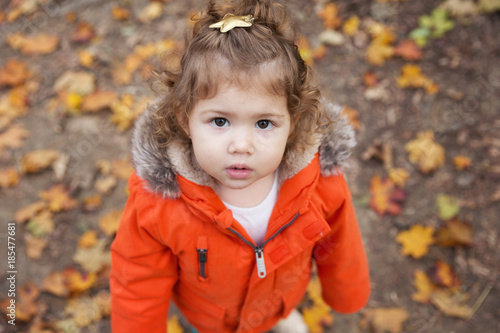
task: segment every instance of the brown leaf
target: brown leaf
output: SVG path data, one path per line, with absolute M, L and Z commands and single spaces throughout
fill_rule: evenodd
M 100 228 L 106 235 L 111 236 L 115 234 L 118 229 L 121 218 L 123 214 L 123 210 L 112 210 L 102 217 L 99 222 L 99 226 Z
M 67 211 L 73 209 L 77 206 L 77 201 L 69 196 L 69 191 L 65 187 L 65 186 L 61 184 L 53 185 L 49 190 L 40 192 L 40 198 L 48 202 L 49 208 L 52 212 L 58 212 L 63 210 Z
M 128 180 L 130 176 L 134 170 L 132 162 L 130 156 L 127 156 L 121 159 L 117 159 L 112 161 L 111 169 L 111 173 L 118 178 L 122 179 L 123 180 Z
M 341 24 L 342 22 L 340 18 L 338 16 L 339 12 L 338 8 L 336 4 L 332 2 L 326 4 L 322 10 L 318 13 L 318 17 L 322 19 L 324 27 L 328 29 L 334 29 L 338 28 Z
M 22 61 L 19 61 L 15 59 L 10 59 L 5 65 L 5 66 L 0 69 L 0 85 L 17 86 L 25 83 L 28 78 L 32 75 L 27 68 L 26 63 Z
M 349 120 L 349 124 L 351 124 L 352 125 L 354 129 L 359 129 L 360 126 L 359 115 L 358 111 L 349 107 L 345 107 L 343 110 L 342 115 L 348 118 Z
M 29 132 L 20 125 L 14 124 L 8 128 L 5 132 L 0 134 L 0 153 L 6 148 L 20 148 L 23 144 L 24 139 L 29 137 Z
M 81 236 L 78 242 L 78 246 L 84 248 L 89 248 L 95 246 L 97 243 L 97 232 L 94 230 L 88 230 Z
M 361 322 L 362 327 L 366 329 L 371 329 L 375 333 L 398 333 L 402 332 L 403 325 L 405 321 L 409 318 L 409 313 L 405 310 L 401 308 L 379 308 L 375 309 L 370 309 L 366 310 L 363 314 L 363 318 Z
M 105 266 L 109 266 L 111 263 L 111 258 L 109 250 L 106 250 L 107 243 L 107 239 L 100 239 L 95 246 L 88 248 L 78 248 L 76 252 L 73 256 L 73 260 L 79 264 L 87 271 L 96 273 L 103 269 Z
M 394 54 L 401 57 L 406 60 L 418 60 L 420 59 L 422 55 L 422 51 L 421 50 L 416 44 L 413 40 L 405 40 L 400 43 L 394 48 Z
M 378 81 L 377 75 L 374 72 L 368 71 L 363 74 L 363 81 L 365 86 L 369 88 L 369 87 L 373 87 L 377 85 Z
M 77 43 L 83 44 L 88 43 L 94 36 L 95 38 L 95 31 L 93 27 L 87 22 L 80 22 L 77 26 L 77 27 L 71 38 L 71 40 Z
M 68 281 L 66 275 L 62 272 L 53 272 L 46 277 L 43 281 L 41 286 L 41 290 L 48 292 L 60 297 L 68 297 L 70 294 L 70 290 Z
M 100 194 L 109 195 L 115 187 L 117 183 L 117 179 L 113 176 L 106 176 L 104 177 L 100 177 L 95 181 L 94 186 L 94 187 Z
M 117 5 L 114 5 L 112 9 L 112 15 L 114 19 L 119 21 L 126 20 L 130 18 L 130 11 Z
M 46 246 L 48 242 L 48 240 L 44 238 L 36 237 L 30 234 L 25 234 L 24 238 L 26 247 L 26 253 L 28 258 L 33 259 L 39 259 L 42 255 L 43 251 Z
M 39 290 L 34 283 L 30 282 L 18 288 L 18 302 L 16 302 L 16 319 L 22 321 L 29 321 L 38 311 L 38 307 L 35 302 L 38 297 L 40 293 Z
M 59 42 L 60 38 L 55 35 L 50 35 L 43 33 L 33 36 L 25 36 L 20 32 L 13 34 L 9 34 L 7 37 L 7 42 L 13 49 L 20 50 L 23 54 L 28 55 L 38 55 L 49 54 L 53 52 L 57 49 Z
M 469 223 L 460 221 L 456 218 L 445 221 L 445 226 L 438 230 L 436 236 L 437 244 L 447 247 L 462 246 L 471 246 L 473 243 L 473 236 L 472 227 Z
M 54 84 L 54 89 L 58 92 L 65 91 L 68 93 L 75 93 L 79 95 L 84 96 L 90 94 L 95 91 L 95 76 L 90 73 L 82 71 L 76 72 L 71 71 L 67 71 L 58 78 Z
M 372 178 L 370 188 L 371 196 L 370 203 L 370 207 L 381 216 L 387 213 L 395 215 L 398 215 L 402 213 L 402 209 L 401 205 L 405 198 L 405 192 L 401 189 L 396 187 L 394 183 L 389 179 L 381 180 L 380 176 L 377 175 Z
M 460 283 L 456 274 L 453 270 L 450 265 L 443 261 L 437 261 L 434 266 L 430 271 L 428 275 L 431 279 L 436 285 L 445 287 L 450 288 L 455 288 L 460 286 Z
M 15 169 L 11 167 L 12 168 L 0 169 L 0 188 L 7 188 L 15 186 L 19 183 L 20 179 L 20 177 L 19 172 Z
M 47 149 L 45 150 L 37 150 L 29 153 L 24 156 L 22 160 L 22 171 L 25 173 L 34 173 L 39 172 L 46 169 L 46 168 L 50 167 L 53 162 L 56 161 L 59 156 L 59 152 L 55 150 Z
M 452 317 L 456 317 L 464 319 L 469 319 L 473 313 L 471 308 L 464 303 L 468 299 L 468 295 L 458 292 L 447 290 L 440 289 L 432 293 L 431 301 L 441 312 L 448 316 Z
M 445 160 L 445 152 L 444 147 L 434 141 L 434 134 L 432 130 L 417 133 L 417 138 L 409 142 L 405 145 L 405 149 L 409 154 L 410 163 L 418 164 L 420 171 L 426 174 L 442 166 Z
M 38 213 L 47 208 L 47 204 L 43 201 L 38 201 L 23 208 L 19 210 L 15 213 L 15 219 L 17 223 L 23 223 L 37 215 Z
M 30 220 L 25 228 L 33 235 L 39 237 L 52 233 L 54 227 L 54 223 L 51 211 L 45 210 L 39 213 Z
M 108 108 L 110 108 L 113 103 L 116 102 L 118 97 L 116 92 L 112 91 L 96 91 L 84 97 L 81 107 L 82 112 L 96 112 Z
M 457 170 L 462 170 L 467 169 L 471 167 L 472 163 L 469 157 L 462 155 L 458 155 L 454 157 L 453 162 Z
M 83 210 L 87 212 L 93 212 L 97 210 L 101 207 L 102 203 L 102 199 L 101 195 L 97 194 L 92 196 L 84 198 L 83 203 Z

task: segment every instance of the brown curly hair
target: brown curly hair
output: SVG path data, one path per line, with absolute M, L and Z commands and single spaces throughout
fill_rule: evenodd
M 301 151 L 317 137 L 318 132 L 322 132 L 329 121 L 321 110 L 319 101 L 320 93 L 317 87 L 311 83 L 311 70 L 301 57 L 298 48 L 294 43 L 295 34 L 284 6 L 272 3 L 268 0 L 242 0 L 238 1 L 210 1 L 206 13 L 197 18 L 191 35 L 187 38 L 184 52 L 177 66 L 166 66 L 160 70 L 154 72 L 167 89 L 163 97 L 155 107 L 154 121 L 156 142 L 163 147 L 173 140 L 189 140 L 184 130 L 191 112 L 197 101 L 215 96 L 221 82 L 239 85 L 243 88 L 256 89 L 260 92 L 285 96 L 293 127 L 287 147 L 291 146 Z M 225 33 L 208 26 L 223 18 L 228 13 L 236 15 L 253 15 L 254 19 L 252 26 L 245 28 L 235 28 Z

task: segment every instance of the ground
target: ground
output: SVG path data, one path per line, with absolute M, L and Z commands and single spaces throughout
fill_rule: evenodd
M 359 324 L 368 311 L 381 308 L 401 308 L 410 313 L 402 332 L 500 332 L 500 246 L 497 222 L 500 211 L 500 114 L 498 106 L 500 102 L 500 16 L 498 12 L 455 20 L 455 27 L 440 38 L 429 41 L 420 60 L 414 61 L 392 58 L 379 67 L 371 64 L 364 58 L 371 37 L 366 32 L 345 39 L 341 45 L 327 47 L 324 55 L 314 60 L 314 68 L 324 96 L 332 101 L 357 111 L 359 126 L 356 132 L 358 144 L 353 153 L 350 166 L 345 172 L 351 189 L 369 260 L 372 280 L 372 295 L 365 310 L 358 314 L 345 316 L 335 313 L 335 322 L 324 332 L 369 332 Z M 156 42 L 166 38 L 182 41 L 187 19 L 191 12 L 201 9 L 200 1 L 172 1 L 163 3 L 163 15 L 150 23 L 140 23 L 135 15 L 147 5 L 147 1 L 48 0 L 42 3 L 35 12 L 8 23 L 0 23 L 0 68 L 13 58 L 24 61 L 35 76 L 40 87 L 29 96 L 29 113 L 13 121 L 30 132 L 21 148 L 0 150 L 0 170 L 11 166 L 20 169 L 22 157 L 29 152 L 41 149 L 55 149 L 69 156 L 66 172 L 59 180 L 50 169 L 39 173 L 23 175 L 16 187 L 0 188 L 2 250 L 0 279 L 7 279 L 6 238 L 7 222 L 14 220 L 15 212 L 39 200 L 39 192 L 61 181 L 81 203 L 86 196 L 95 194 L 94 181 L 101 176 L 96 168 L 96 161 L 121 159 L 129 155 L 130 129 L 120 132 L 109 120 L 112 111 L 71 115 L 50 108 L 50 100 L 58 97 L 53 85 L 64 72 L 84 70 L 93 74 L 100 89 L 132 94 L 137 101 L 142 97 L 155 98 L 148 83 L 137 70 L 128 84 L 115 84 L 112 73 L 138 45 Z M 74 209 L 55 215 L 56 227 L 46 238 L 48 243 L 40 259 L 28 259 L 25 248 L 26 226 L 17 223 L 16 234 L 17 288 L 31 281 L 38 287 L 49 274 L 75 265 L 73 258 L 78 240 L 87 229 L 99 229 L 99 219 L 113 209 L 122 209 L 126 200 L 126 180 L 119 180 L 113 191 L 104 197 L 102 206 L 92 213 Z M 458 197 L 460 204 L 459 220 L 469 222 L 473 231 L 473 246 L 448 248 L 432 245 L 428 254 L 419 259 L 402 255 L 396 236 L 417 223 L 439 229 L 443 224 L 435 205 L 438 193 Z M 459 281 L 458 290 L 470 296 L 466 303 L 474 309 L 468 320 L 447 316 L 431 304 L 413 301 L 415 270 L 429 271 L 437 261 L 446 262 L 452 267 Z M 392 28 L 398 40 L 404 40 L 418 25 L 418 16 L 430 14 L 442 1 L 417 1 L 387 2 L 339 0 L 335 2 L 343 19 L 354 15 L 367 20 L 375 20 Z M 411 176 L 403 188 L 406 195 L 401 215 L 378 215 L 370 205 L 370 184 L 375 175 L 387 177 L 388 170 L 380 160 L 365 157 L 367 150 L 375 145 L 391 147 L 394 167 L 406 169 Z M 430 173 L 423 173 L 410 160 L 404 146 L 425 130 L 433 130 L 435 142 L 445 148 L 445 164 Z M 325 29 L 316 12 L 325 2 L 295 0 L 285 2 L 313 49 L 320 44 L 318 35 Z M 46 55 L 26 55 L 6 44 L 7 35 L 20 31 L 28 35 L 44 32 L 60 36 L 61 40 L 56 51 Z M 440 90 L 430 95 L 421 88 L 403 89 L 396 84 L 402 65 L 415 62 Z M 42 321 L 54 322 L 63 318 L 67 299 L 42 292 L 36 302 Z M 375 100 L 367 98 L 362 76 L 369 71 L 375 73 L 387 94 Z M 79 21 L 86 21 L 94 28 L 97 36 L 89 43 L 79 44 L 71 39 Z M 134 17 L 122 22 L 112 18 L 111 11 L 116 4 L 130 9 Z M 90 69 L 81 66 L 76 53 L 86 49 L 98 55 Z M 109 319 L 104 318 L 83 329 L 82 332 L 110 332 Z M 0 332 L 28 332 L 31 323 L 18 323 L 14 330 L 3 317 Z M 458 155 L 468 156 L 472 163 L 468 169 L 458 170 L 452 159 Z M 108 281 L 101 276 L 89 293 L 93 295 L 108 288 Z M 6 298 L 8 286 L 1 283 L 0 299 Z M 10 9 L 8 2 L 2 2 L 0 12 Z M 0 87 L 0 95 L 6 95 L 11 87 Z M 77 19 L 73 23 L 67 16 L 73 13 Z M 0 128 L 0 136 L 7 129 Z

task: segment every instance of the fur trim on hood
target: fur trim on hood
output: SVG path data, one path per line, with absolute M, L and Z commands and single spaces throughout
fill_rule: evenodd
M 213 179 L 201 169 L 196 160 L 190 144 L 179 142 L 173 142 L 166 148 L 159 148 L 155 143 L 153 137 L 153 127 L 152 118 L 154 105 L 148 107 L 135 124 L 132 140 L 132 156 L 134 167 L 139 177 L 145 180 L 149 191 L 167 198 L 175 199 L 180 197 L 180 190 L 176 178 L 178 174 L 199 185 L 213 186 Z M 343 108 L 329 103 L 324 103 L 323 107 L 334 122 L 330 130 L 318 140 L 318 144 L 310 145 L 303 154 L 291 148 L 287 150 L 280 166 L 279 178 L 280 184 L 293 176 L 308 165 L 314 157 L 315 153 L 319 151 L 319 159 L 322 175 L 327 176 L 336 174 L 347 165 L 347 159 L 356 143 L 354 135 L 354 131 L 346 118 L 341 116 Z

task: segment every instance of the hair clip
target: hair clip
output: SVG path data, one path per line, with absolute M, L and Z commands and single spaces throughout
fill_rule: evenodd
M 252 26 L 254 19 L 253 15 L 237 16 L 230 14 L 226 14 L 222 20 L 210 25 L 209 28 L 219 28 L 222 33 L 229 31 L 236 27 L 248 27 Z

